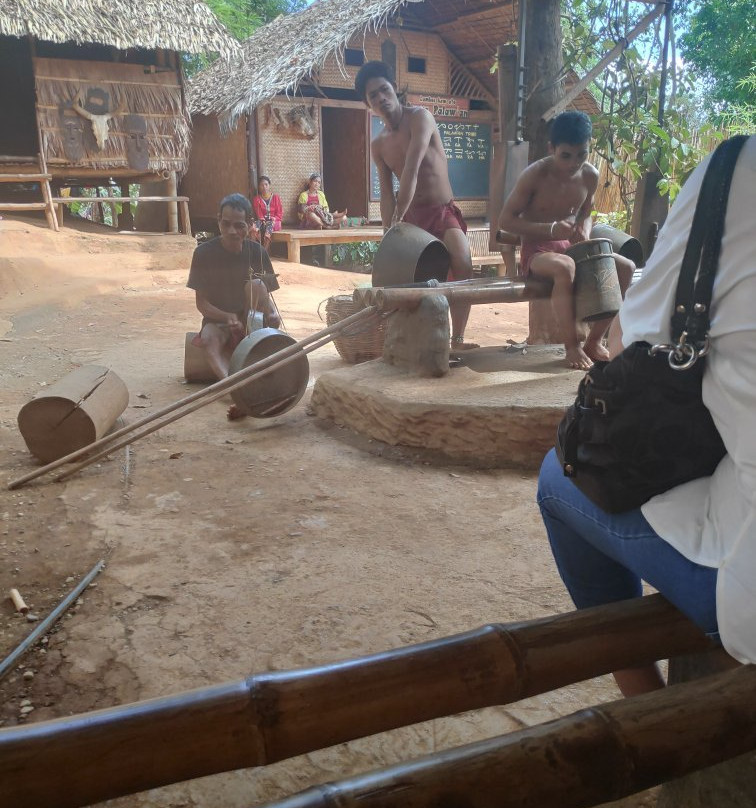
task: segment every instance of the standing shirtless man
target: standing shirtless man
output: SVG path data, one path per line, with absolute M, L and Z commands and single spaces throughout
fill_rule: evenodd
M 416 225 L 442 241 L 448 249 L 451 259 L 450 274 L 456 281 L 472 277 L 473 269 L 469 245 L 465 234 L 467 229 L 461 211 L 454 202 L 448 174 L 447 160 L 435 121 L 430 112 L 423 107 L 405 106 L 400 103 L 389 67 L 381 61 L 369 61 L 361 67 L 355 79 L 355 89 L 373 113 L 383 119 L 384 130 L 371 142 L 371 153 L 378 170 L 381 191 L 380 204 L 382 223 L 385 229 L 401 220 Z M 452 329 L 451 348 L 456 351 L 479 347 L 464 341 L 464 332 L 470 312 L 470 304 L 455 304 L 450 307 Z M 399 178 L 399 189 L 394 197 L 392 174 Z
M 609 360 L 609 353 L 601 341 L 612 318 L 592 322 L 584 344 L 580 345 L 575 319 L 573 288 L 576 263 L 564 252 L 570 245 L 590 238 L 592 205 L 598 181 L 598 171 L 587 160 L 592 132 L 591 120 L 583 112 L 569 111 L 557 116 L 552 123 L 548 156 L 530 165 L 521 175 L 501 211 L 498 227 L 521 236 L 521 272 L 553 281 L 552 303 L 565 347 L 567 366 L 587 371 L 595 361 Z M 614 253 L 620 287 L 623 296 L 630 282 L 635 266 L 632 261 Z

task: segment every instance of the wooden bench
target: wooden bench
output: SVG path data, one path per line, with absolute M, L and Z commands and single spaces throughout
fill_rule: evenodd
M 189 198 L 184 196 L 140 196 L 128 197 L 118 196 L 102 197 L 98 196 L 86 197 L 59 196 L 52 198 L 52 202 L 60 207 L 58 218 L 62 223 L 62 206 L 74 203 L 95 203 L 99 204 L 145 202 L 155 202 L 178 203 L 180 230 L 183 234 L 191 235 L 191 228 L 188 204 Z
M 477 226 L 469 226 L 467 232 L 467 236 L 470 247 L 473 266 L 476 270 L 484 266 L 496 266 L 505 264 L 505 260 L 500 251 L 490 252 L 489 245 L 490 229 L 488 225 L 479 227 Z
M 272 243 L 285 243 L 287 252 L 285 261 L 300 263 L 300 247 L 305 246 L 327 245 L 369 241 L 380 241 L 383 236 L 383 227 L 351 227 L 332 230 L 320 230 L 282 229 L 272 234 Z

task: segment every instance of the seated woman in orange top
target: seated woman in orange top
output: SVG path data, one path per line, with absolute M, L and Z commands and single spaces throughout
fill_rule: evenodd
M 321 187 L 322 178 L 320 174 L 316 172 L 309 177 L 306 189 L 299 195 L 297 209 L 301 229 L 338 229 L 347 214 L 346 208 L 343 212 L 336 211 L 331 212 L 328 207 L 328 203 Z
M 266 175 L 260 175 L 258 183 L 258 193 L 252 201 L 255 220 L 254 225 L 255 236 L 266 250 L 269 246 L 272 232 L 280 230 L 283 216 L 283 208 L 280 196 L 271 192 L 271 179 Z

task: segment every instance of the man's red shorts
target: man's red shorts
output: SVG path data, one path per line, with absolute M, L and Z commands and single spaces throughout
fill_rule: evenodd
M 448 229 L 460 229 L 463 233 L 467 233 L 467 227 L 460 209 L 453 200 L 445 204 L 429 205 L 410 205 L 402 220 L 417 226 L 441 240 Z

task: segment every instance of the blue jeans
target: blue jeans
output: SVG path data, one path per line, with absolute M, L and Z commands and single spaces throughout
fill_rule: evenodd
M 691 562 L 655 533 L 639 509 L 619 514 L 608 514 L 595 505 L 565 476 L 553 448 L 544 459 L 540 472 L 537 498 L 558 570 L 577 608 L 583 608 L 641 596 L 643 579 L 655 588 L 710 636 L 718 640 L 715 597 L 717 570 Z

